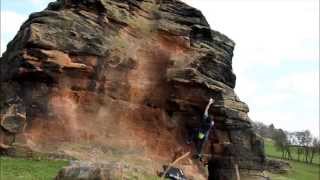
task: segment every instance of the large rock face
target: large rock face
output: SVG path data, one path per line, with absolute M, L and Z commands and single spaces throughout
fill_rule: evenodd
M 194 151 L 194 147 L 185 145 L 187 130 L 197 126 L 209 97 L 213 97 L 216 101 L 209 114 L 214 117 L 216 125 L 204 152 L 212 155 L 209 165 L 210 176 L 222 179 L 235 177 L 234 165 L 238 163 L 242 179 L 247 177 L 249 172 L 261 170 L 264 157 L 263 144 L 251 129 L 251 124 L 247 114 L 249 110 L 246 104 L 240 101 L 234 91 L 236 77 L 232 71 L 232 62 L 234 42 L 221 33 L 211 30 L 206 20 L 200 11 L 177 0 L 58 0 L 52 3 L 42 12 L 31 14 L 29 18 L 21 27 L 17 35 L 9 44 L 1 59 L 1 120 L 0 139 L 3 146 L 22 144 L 36 151 L 64 153 L 81 159 L 98 161 L 105 158 L 137 159 L 154 164 L 155 170 L 158 166 L 156 162 L 166 162 L 184 151 Z M 190 176 L 204 177 L 200 167 L 196 163 L 186 162 L 180 166 L 188 170 Z

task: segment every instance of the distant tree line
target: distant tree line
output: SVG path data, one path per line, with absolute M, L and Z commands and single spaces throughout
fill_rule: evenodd
M 320 153 L 320 142 L 319 138 L 313 137 L 309 130 L 292 132 L 285 131 L 281 129 L 276 129 L 273 124 L 269 125 L 265 125 L 264 123 L 260 122 L 254 122 L 253 127 L 258 134 L 262 137 L 272 139 L 277 150 L 281 151 L 282 155 L 282 159 L 294 160 L 301 161 L 308 163 L 313 163 L 315 155 Z M 295 154 L 295 156 L 292 155 Z

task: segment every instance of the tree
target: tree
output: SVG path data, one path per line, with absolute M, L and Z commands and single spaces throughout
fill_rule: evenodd
M 309 161 L 309 163 L 313 163 L 313 159 L 315 154 L 318 153 L 320 153 L 320 140 L 318 138 L 314 138 L 312 142 L 311 153 Z
M 274 130 L 275 128 L 273 124 L 270 124 L 268 128 L 271 130 Z
M 298 146 L 296 148 L 298 157 L 298 161 L 300 161 L 300 157 L 303 152 L 302 146 L 303 142 L 303 132 L 294 132 L 295 138 L 296 136 L 297 144 Z
M 267 127 L 264 123 L 260 122 L 255 122 L 253 125 L 254 130 L 261 136 L 263 137 L 267 137 Z
M 265 138 L 270 138 L 272 139 L 273 134 L 276 129 L 275 128 L 273 124 L 269 125 L 270 126 L 263 124 L 265 123 L 259 122 L 254 122 L 253 125 L 254 130 L 261 136 Z
M 275 147 L 282 152 L 282 159 L 286 159 L 287 158 L 292 160 L 292 158 L 290 148 L 290 142 L 289 144 L 287 133 L 281 129 L 277 130 L 275 130 L 273 134 L 273 138 Z
M 310 155 L 310 148 L 312 144 L 312 136 L 310 131 L 308 130 L 304 130 L 306 131 L 295 132 L 296 137 L 297 141 L 297 142 L 300 147 L 297 147 L 298 160 L 300 161 L 300 155 L 303 154 L 304 156 L 304 161 L 307 162 Z
M 310 157 L 310 152 L 312 144 L 312 139 L 313 139 L 310 131 L 309 130 L 305 130 L 307 131 L 304 131 L 304 143 L 303 147 L 304 147 L 305 160 L 306 164 L 308 161 L 309 155 Z

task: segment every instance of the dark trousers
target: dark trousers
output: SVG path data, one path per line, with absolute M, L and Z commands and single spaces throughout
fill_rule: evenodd
M 201 140 L 200 139 L 196 139 L 195 141 L 195 145 L 197 153 L 197 154 L 201 154 L 202 152 L 203 146 L 205 142 L 205 139 L 207 138 L 205 138 Z
M 198 135 L 200 131 L 200 129 L 198 128 L 194 129 L 193 131 L 189 133 L 189 137 L 188 142 L 194 142 L 197 154 L 201 154 L 202 152 L 203 147 L 205 142 L 207 138 L 208 137 L 202 138 L 204 139 L 200 139 L 199 140 Z

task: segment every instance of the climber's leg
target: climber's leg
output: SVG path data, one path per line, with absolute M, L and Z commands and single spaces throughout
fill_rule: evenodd
M 204 144 L 204 140 L 199 140 L 199 142 L 197 144 L 197 153 L 200 154 L 202 153 L 203 146 Z
M 188 132 L 188 136 L 186 142 L 186 144 L 191 144 L 194 140 L 195 142 L 195 136 L 197 132 L 197 129 L 193 129 Z
M 204 143 L 205 142 L 204 139 L 200 140 L 201 139 L 197 139 L 195 142 L 196 149 L 196 153 L 195 157 L 196 159 L 200 159 L 201 160 L 202 151 Z

